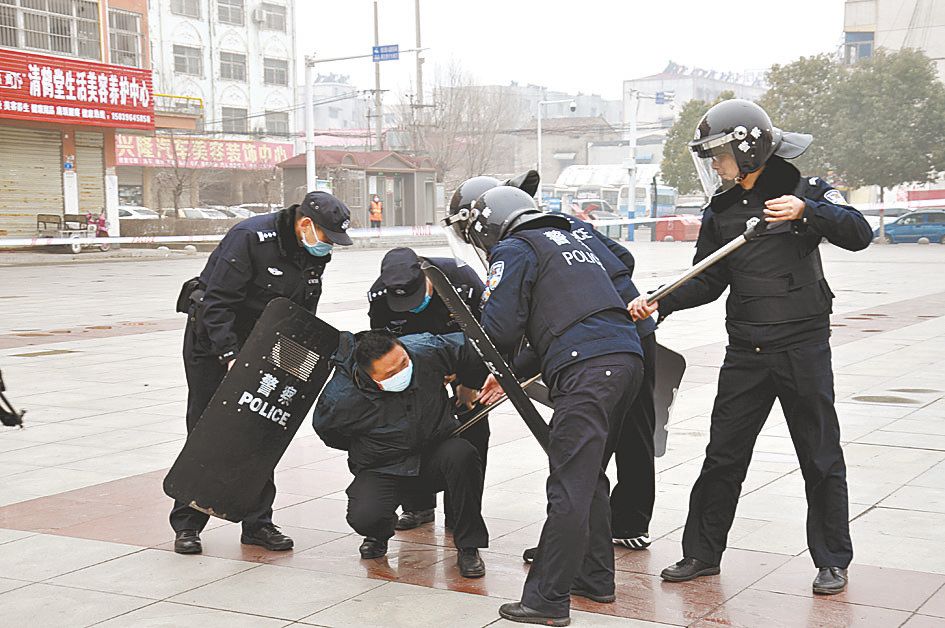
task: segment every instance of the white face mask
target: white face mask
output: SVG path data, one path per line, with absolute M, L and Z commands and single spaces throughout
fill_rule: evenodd
M 412 379 L 413 367 L 412 361 L 408 358 L 408 365 L 402 370 L 386 379 L 380 381 L 374 380 L 381 389 L 387 392 L 400 392 L 406 389 Z

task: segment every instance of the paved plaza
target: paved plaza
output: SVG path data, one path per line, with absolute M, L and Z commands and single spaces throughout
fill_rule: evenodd
M 127 260 L 86 253 L 74 264 L 70 256 L 41 253 L 0 254 L 0 364 L 11 401 L 27 411 L 24 429 L 0 429 L 0 627 L 282 627 L 452 627 L 512 626 L 497 615 L 501 603 L 518 600 L 527 570 L 520 553 L 536 543 L 544 517 L 547 459 L 518 416 L 508 408 L 494 413 L 483 509 L 492 540 L 483 554 L 488 575 L 476 581 L 460 577 L 441 509 L 434 523 L 396 534 L 385 559 L 359 560 L 358 538 L 345 523 L 345 488 L 351 480 L 343 452 L 324 447 L 306 420 L 276 471 L 276 524 L 296 540 L 294 551 L 278 553 L 239 544 L 240 526 L 214 519 L 203 535 L 203 555 L 175 555 L 162 479 L 184 443 L 186 387 L 180 355 L 184 317 L 173 310 L 181 283 L 201 271 L 207 253 Z M 821 247 L 827 277 L 835 294 L 832 339 L 837 402 L 848 469 L 854 558 L 847 592 L 826 599 L 813 596 L 809 588 L 816 573 L 806 549 L 804 487 L 788 432 L 777 404 L 758 441 L 719 575 L 680 584 L 662 583 L 658 571 L 681 557 L 680 541 L 690 490 L 701 465 L 718 371 L 725 347 L 724 301 L 671 315 L 658 331 L 660 342 L 684 354 L 689 364 L 669 427 L 668 452 L 658 460 L 658 493 L 651 535 L 656 540 L 647 552 L 617 549 L 617 603 L 604 605 L 572 597 L 572 626 L 677 626 L 930 628 L 945 625 L 945 297 L 945 245 L 877 245 L 853 254 L 825 244 Z M 358 331 L 368 325 L 366 293 L 378 271 L 384 249 L 339 251 L 326 271 L 319 315 L 340 329 Z M 651 290 L 690 265 L 692 243 L 631 243 L 637 261 L 636 284 Z M 447 248 L 418 248 L 422 255 L 446 255 Z

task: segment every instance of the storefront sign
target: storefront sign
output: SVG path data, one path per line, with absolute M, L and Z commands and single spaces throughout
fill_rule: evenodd
M 272 168 L 293 155 L 293 145 L 289 143 L 273 143 L 257 141 L 234 141 L 184 137 L 115 135 L 117 165 L 127 165 L 161 167 L 238 169 L 265 169 Z
M 0 48 L 0 117 L 37 121 L 125 128 L 154 129 L 154 112 L 151 71 L 122 66 L 108 65 L 81 60 L 19 52 Z

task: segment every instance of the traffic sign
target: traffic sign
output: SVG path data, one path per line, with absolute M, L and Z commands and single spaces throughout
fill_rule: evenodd
M 377 62 L 389 60 L 399 60 L 399 45 L 372 46 L 372 58 L 373 62 Z

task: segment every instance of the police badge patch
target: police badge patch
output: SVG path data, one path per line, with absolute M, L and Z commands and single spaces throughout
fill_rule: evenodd
M 833 204 L 844 205 L 846 204 L 846 201 L 840 192 L 834 189 L 832 189 L 825 193 L 825 199 Z
M 487 282 L 487 286 L 490 291 L 496 288 L 501 280 L 504 270 L 504 261 L 498 261 L 491 266 Z

